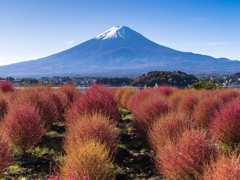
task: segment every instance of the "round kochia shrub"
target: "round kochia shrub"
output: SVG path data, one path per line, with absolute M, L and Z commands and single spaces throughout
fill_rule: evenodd
M 151 94 L 155 92 L 156 92 L 156 90 L 152 88 L 148 88 L 150 89 L 143 89 L 141 90 L 137 93 L 129 98 L 127 105 L 126 105 L 128 110 L 133 114 L 135 114 L 135 113 L 138 109 L 141 101 L 142 101 L 146 98 Z
M 13 101 L 13 104 L 19 105 L 30 104 L 30 105 L 35 107 L 38 111 L 38 115 L 41 117 L 41 121 L 46 129 L 50 127 L 59 117 L 58 114 L 58 110 L 56 104 L 56 98 L 53 98 L 52 91 L 51 92 L 52 89 L 47 90 L 46 88 L 39 88 L 33 89 L 31 88 L 23 90 L 19 93 L 17 98 Z
M 193 116 L 195 121 L 199 127 L 204 128 L 208 128 L 211 122 L 211 120 L 215 115 L 216 112 L 219 111 L 223 104 L 223 102 L 219 99 L 213 96 L 213 93 L 210 93 L 208 97 L 204 97 L 201 99 L 200 100 L 197 105 L 194 109 L 194 113 Z
M 1 91 L 5 93 L 6 92 L 10 92 L 14 91 L 14 89 L 13 85 L 11 81 L 5 80 L 7 81 L 0 82 L 0 87 Z
M 82 95 L 81 99 L 75 102 L 72 107 L 67 114 L 66 121 L 67 119 L 68 123 L 73 119 L 74 119 L 80 115 L 86 114 L 90 114 L 101 113 L 102 115 L 109 116 L 111 120 L 116 121 L 116 122 L 120 120 L 121 114 L 120 116 L 120 112 L 118 109 L 118 104 L 113 91 L 111 91 L 110 87 L 106 87 L 101 85 L 93 85 L 91 88 L 86 91 L 84 95 Z
M 14 148 L 19 150 L 24 153 L 25 153 L 29 150 L 35 145 L 40 142 L 45 131 L 44 126 L 41 122 L 41 118 L 38 114 L 38 110 L 34 107 L 28 104 L 27 104 L 22 105 L 16 106 L 18 105 L 12 106 L 7 116 L 5 117 L 3 122 L 9 137 L 10 141 Z
M 192 94 L 192 95 L 185 96 L 185 98 L 180 102 L 179 107 L 179 111 L 177 112 L 184 113 L 186 117 L 191 118 L 192 118 L 192 114 L 194 111 L 199 101 L 199 99 L 197 95 Z
M 217 151 L 210 140 L 207 139 L 206 133 L 196 130 L 189 131 L 185 131 L 182 136 L 176 144 L 169 143 L 161 149 L 159 153 L 156 153 L 155 163 L 157 168 L 162 175 L 167 179 L 195 179 L 196 176 L 200 176 L 203 172 L 203 165 L 208 163 L 217 156 Z
M 126 90 L 128 89 L 126 88 L 118 87 L 120 88 L 114 88 L 115 96 L 118 103 L 118 107 L 121 107 L 121 98 L 123 94 L 125 91 Z
M 91 115 L 87 114 L 81 115 L 77 117 L 69 123 L 66 124 L 66 129 L 67 135 L 65 141 L 65 146 L 69 147 L 73 146 L 76 142 L 78 140 L 96 139 L 103 144 L 105 144 L 108 149 L 109 149 L 110 157 L 114 158 L 116 154 L 118 149 L 119 139 L 119 134 L 117 130 L 115 129 L 116 127 L 116 122 L 112 122 L 109 117 L 104 116 L 96 113 L 96 114 Z
M 0 129 L 1 127 L 0 134 L 0 178 L 2 178 L 6 175 L 3 173 L 7 172 L 9 166 L 12 165 L 13 161 L 12 162 L 13 154 L 12 156 L 11 151 L 10 149 L 8 140 L 5 134 L 4 135 L 5 131 L 1 126 Z
M 165 116 L 163 116 L 157 120 L 156 121 L 152 126 L 152 127 L 149 132 L 148 137 L 148 141 L 152 150 L 156 152 L 166 145 L 166 144 L 170 142 L 175 144 L 182 136 L 182 133 L 185 131 L 195 127 L 193 123 L 189 120 L 185 118 L 185 116 L 177 114 L 168 114 Z
M 75 101 L 80 100 L 78 99 L 82 96 L 82 92 L 76 87 L 72 85 L 63 85 L 59 87 L 59 91 L 64 93 L 64 95 L 65 93 L 68 99 L 68 105 L 75 102 Z
M 170 108 L 170 106 L 164 98 L 160 96 L 160 97 L 149 96 L 149 97 L 144 100 L 140 102 L 139 107 L 138 109 L 134 111 L 133 116 L 134 114 L 134 126 L 139 135 L 143 138 L 147 138 L 147 133 L 149 129 L 156 120 L 156 119 L 169 112 Z
M 211 161 L 211 163 L 204 168 L 203 177 L 200 176 L 199 179 L 208 180 L 239 180 L 240 178 L 240 158 L 236 151 L 235 151 L 228 155 L 222 153 L 219 155 L 216 161 Z
M 123 93 L 121 97 L 121 105 L 123 108 L 127 108 L 128 106 L 127 105 L 129 102 L 130 97 L 134 96 L 135 95 L 139 92 L 139 90 L 134 88 L 130 88 L 126 89 Z
M 233 145 L 240 142 L 240 101 L 232 101 L 225 106 L 220 109 L 220 113 L 219 111 L 213 119 L 212 122 L 210 129 L 211 134 L 212 133 L 214 139 L 215 139 L 221 142 L 222 143 L 229 145 Z
M 160 86 L 157 90 L 157 91 L 166 96 L 169 96 L 173 94 L 175 90 L 172 86 L 166 85 L 162 85 L 164 86 Z
M 111 168 L 112 162 L 111 158 L 109 156 L 109 149 L 103 144 L 98 141 L 93 139 L 83 140 L 77 139 L 76 143 L 71 146 L 67 146 L 65 150 L 67 156 L 65 158 L 61 163 L 60 166 L 60 177 L 63 179 L 68 179 L 68 177 L 72 174 L 74 174 L 76 179 L 81 179 L 83 170 L 87 169 L 91 180 L 99 179 L 100 180 L 111 180 L 115 179 Z

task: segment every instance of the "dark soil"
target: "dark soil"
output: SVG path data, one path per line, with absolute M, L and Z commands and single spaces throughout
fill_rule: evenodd
M 133 118 L 131 114 L 127 111 L 123 109 L 122 119 L 117 126 L 120 132 L 122 144 L 119 145 L 119 150 L 114 162 L 113 167 L 116 173 L 116 180 L 135 180 L 139 179 L 146 180 L 157 180 L 162 179 L 158 174 L 156 169 L 154 165 L 153 156 L 153 152 L 148 148 L 147 143 L 139 138 L 134 129 L 133 124 Z M 56 167 L 56 163 L 64 152 L 62 148 L 63 140 L 65 135 L 65 131 L 64 127 L 62 123 L 55 123 L 51 128 L 43 137 L 43 140 L 30 152 L 24 155 L 15 155 L 14 159 L 15 163 L 14 165 L 10 167 L 10 170 L 5 179 L 9 180 L 16 179 L 20 179 L 25 178 L 25 180 L 41 179 L 45 179 L 45 176 L 49 174 L 50 167 Z
M 115 168 L 117 173 L 116 176 L 116 180 L 128 180 L 147 179 L 156 180 L 161 179 L 158 175 L 158 173 L 154 165 L 153 156 L 153 152 L 148 148 L 147 143 L 139 138 L 134 129 L 133 124 L 132 116 L 125 111 L 123 111 L 123 116 L 122 120 L 118 123 L 117 127 L 120 128 L 121 132 L 121 140 L 122 144 L 119 147 L 119 151 L 115 159 L 114 165 L 115 163 L 116 167 Z

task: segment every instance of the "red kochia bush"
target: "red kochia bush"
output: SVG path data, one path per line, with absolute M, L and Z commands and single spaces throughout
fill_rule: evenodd
M 0 88 L 2 91 L 3 92 L 12 92 L 14 90 L 13 83 L 12 85 L 11 81 L 5 80 L 7 81 L 0 82 Z
M 7 113 L 9 105 L 8 104 L 7 100 L 0 95 L 0 122 L 2 120 Z
M 14 148 L 18 149 L 22 152 L 25 153 L 29 150 L 35 145 L 39 142 L 40 142 L 45 130 L 44 131 L 44 126 L 41 122 L 40 117 L 38 114 L 38 110 L 37 110 L 32 106 L 28 104 L 22 104 L 24 105 L 15 106 L 10 108 L 9 114 L 5 117 L 4 122 L 5 127 L 11 142 Z
M 173 94 L 175 89 L 171 86 L 167 85 L 162 85 L 164 86 L 160 86 L 158 89 L 158 93 L 159 92 L 164 95 L 167 96 L 169 96 Z
M 213 97 L 209 96 L 211 97 L 205 97 L 201 99 L 200 100 L 198 104 L 195 108 L 193 116 L 194 116 L 194 119 L 198 126 L 202 128 L 208 128 L 211 122 L 212 117 L 214 117 L 216 112 L 219 111 L 223 104 L 221 100 L 215 97 Z
M 138 111 L 136 110 L 140 107 L 138 107 L 141 101 L 142 101 L 146 98 L 151 94 L 155 92 L 156 92 L 156 90 L 152 88 L 148 88 L 150 89 L 143 89 L 141 90 L 136 94 L 130 97 L 126 106 L 127 106 L 127 108 L 131 113 L 135 114 L 135 111 Z
M 41 118 L 41 121 L 44 125 L 46 129 L 50 127 L 58 118 L 58 110 L 55 103 L 56 103 L 55 100 L 52 95 L 51 88 L 48 93 L 46 90 L 34 89 L 27 89 L 18 94 L 18 98 L 12 103 L 14 104 L 18 104 L 20 105 L 28 103 L 32 106 L 34 106 L 38 111 Z
M 110 117 L 111 120 L 116 121 L 116 122 L 120 120 L 120 112 L 118 109 L 118 104 L 113 91 L 111 91 L 110 87 L 106 87 L 101 85 L 94 85 L 89 89 L 82 96 L 81 100 L 75 102 L 72 107 L 67 114 L 67 119 L 65 120 L 70 121 L 76 117 L 80 114 L 89 113 L 89 114 L 93 114 L 97 112 Z
M 79 140 L 96 139 L 103 144 L 106 144 L 106 146 L 110 151 L 110 157 L 114 158 L 116 154 L 118 149 L 119 139 L 119 134 L 117 130 L 116 132 L 116 122 L 111 122 L 111 120 L 107 117 L 100 114 L 94 114 L 92 115 L 86 114 L 83 115 L 78 117 L 70 124 L 66 123 L 66 130 L 67 134 L 65 142 L 65 145 L 70 147 L 72 143 L 75 144 L 77 139 Z
M 124 108 L 130 107 L 128 106 L 129 100 L 129 99 L 135 95 L 139 92 L 139 90 L 134 88 L 129 88 L 127 89 L 123 92 L 123 93 L 121 97 L 121 106 Z
M 195 108 L 197 105 L 199 101 L 199 99 L 197 95 L 190 95 L 188 96 L 187 96 L 183 99 L 179 105 L 179 112 L 181 113 L 183 113 L 187 116 L 185 117 L 191 118 Z
M 58 91 L 55 91 L 50 94 L 52 95 L 51 98 L 52 100 L 56 106 L 57 110 L 57 120 L 61 121 L 65 120 L 65 115 L 68 101 L 66 95 Z
M 73 103 L 78 100 L 79 100 L 80 96 L 81 98 L 82 93 L 78 88 L 72 85 L 64 85 L 59 87 L 59 91 L 60 91 L 66 94 L 68 98 L 69 103 Z
M 133 114 L 134 116 L 134 126 L 136 129 L 138 133 L 142 138 L 146 138 L 147 132 L 156 119 L 157 118 L 169 112 L 170 106 L 163 97 L 153 97 L 151 96 L 150 98 L 146 98 L 144 101 L 140 102 L 138 110 Z
M 232 145 L 230 144 L 239 143 L 240 141 L 240 101 L 232 101 L 225 106 L 216 114 L 215 118 L 213 118 L 210 130 L 214 138 L 225 144 Z
M 160 118 L 153 124 L 151 129 L 150 129 L 148 137 L 148 141 L 152 150 L 156 152 L 168 143 L 168 142 L 175 143 L 182 137 L 182 133 L 185 131 L 195 127 L 193 123 L 182 115 L 176 114 L 167 114 L 167 115 Z
M 239 180 L 240 178 L 240 158 L 236 151 L 228 155 L 221 153 L 221 155 L 219 155 L 215 163 L 213 160 L 210 164 L 211 165 L 206 166 L 204 169 L 203 177 L 198 178 L 200 179 L 207 180 Z
M 170 143 L 162 148 L 159 157 L 156 153 L 155 163 L 157 168 L 159 172 L 163 174 L 165 178 L 170 179 L 195 179 L 195 176 L 202 174 L 203 165 L 210 162 L 213 157 L 214 159 L 217 155 L 217 152 L 215 148 L 212 144 L 210 140 L 207 139 L 206 133 L 196 130 L 187 131 L 183 133 L 182 137 L 176 145 Z
M 11 165 L 13 161 L 12 162 L 13 154 L 12 156 L 11 151 L 9 145 L 8 138 L 7 140 L 3 133 L 5 132 L 2 128 L 1 126 L 0 139 L 0 178 L 3 178 L 5 174 L 4 174 L 7 170 L 10 165 Z

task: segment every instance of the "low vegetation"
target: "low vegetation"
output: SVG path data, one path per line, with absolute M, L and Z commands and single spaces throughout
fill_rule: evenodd
M 140 89 L 126 88 L 112 88 L 102 85 L 93 85 L 83 93 L 74 86 L 66 85 L 56 89 L 46 86 L 38 86 L 29 88 L 17 89 L 8 83 L 2 82 L 3 86 L 11 87 L 9 91 L 1 90 L 0 99 L 0 178 L 7 179 L 17 179 L 80 180 L 98 179 L 115 180 L 146 179 L 150 180 L 169 179 L 181 179 L 200 180 L 217 179 L 221 180 L 230 179 L 240 179 L 239 169 L 240 101 L 240 94 L 238 90 L 230 89 L 178 89 L 168 85 L 158 86 L 154 88 Z

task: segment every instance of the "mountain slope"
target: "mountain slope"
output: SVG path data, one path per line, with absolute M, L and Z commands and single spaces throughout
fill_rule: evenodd
M 178 51 L 162 46 L 151 41 L 135 31 L 125 26 L 116 26 L 97 36 L 72 48 L 53 55 L 35 60 L 18 63 L 0 67 L 0 76 L 34 76 L 79 74 L 80 75 L 127 75 L 131 73 L 141 73 L 154 70 L 166 70 L 170 71 L 177 70 L 183 71 L 189 73 L 231 73 L 240 71 L 240 61 L 233 61 L 223 58 L 218 59 L 208 56 L 197 54 L 182 52 Z

